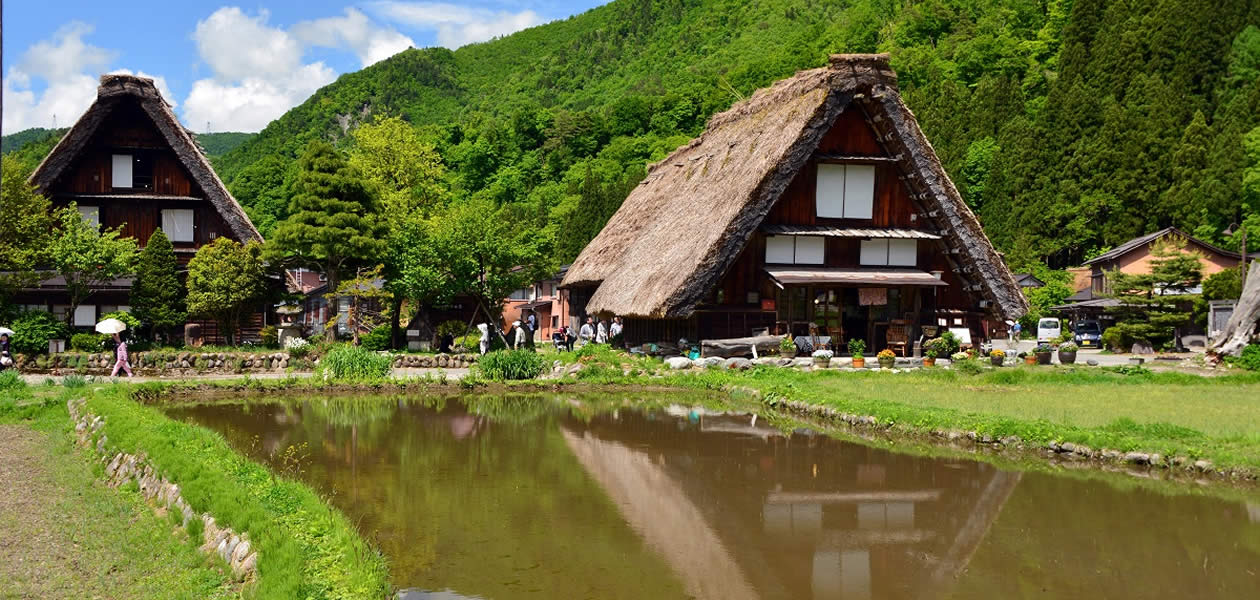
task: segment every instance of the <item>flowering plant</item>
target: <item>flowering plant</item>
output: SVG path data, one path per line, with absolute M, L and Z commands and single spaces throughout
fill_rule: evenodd
M 1003 359 L 1006 357 L 1006 353 L 1000 349 L 993 349 L 990 353 L 990 357 L 995 358 Z
M 886 358 L 895 358 L 895 353 L 891 349 L 885 348 L 887 349 L 882 350 L 877 354 L 877 358 L 885 359 Z
M 835 354 L 830 350 L 824 349 L 815 350 L 812 354 L 813 358 L 818 359 L 831 359 Z
M 968 360 L 971 357 L 965 352 L 958 352 L 951 355 L 951 360 L 956 362 Z

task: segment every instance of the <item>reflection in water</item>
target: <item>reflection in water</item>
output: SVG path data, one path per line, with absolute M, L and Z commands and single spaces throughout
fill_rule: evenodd
M 234 446 L 281 469 L 284 449 L 305 443 L 312 450 L 298 475 L 327 494 L 390 559 L 392 575 L 404 598 L 783 598 L 852 599 L 1092 596 L 1114 598 L 1250 597 L 1259 588 L 1260 532 L 1257 505 L 1126 490 L 1097 481 L 1000 471 L 984 463 L 902 455 L 805 433 L 786 435 L 748 415 L 726 415 L 683 406 L 650 413 L 627 409 L 599 413 L 591 404 L 512 396 L 458 400 L 326 399 L 290 404 L 217 405 L 172 409 L 172 414 L 222 431 Z

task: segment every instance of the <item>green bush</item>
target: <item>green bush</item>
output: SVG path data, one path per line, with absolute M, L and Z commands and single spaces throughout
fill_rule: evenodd
M 126 324 L 127 328 L 131 335 L 135 336 L 141 326 L 140 320 L 129 312 L 117 311 L 101 314 L 100 321 L 111 318 L 119 320 Z
M 380 379 L 386 377 L 391 369 L 391 360 L 389 356 L 378 354 L 359 347 L 348 345 L 340 345 L 330 350 L 321 360 L 319 367 L 319 374 L 326 378 L 346 380 L 363 380 Z
M 980 361 L 973 359 L 966 359 L 954 363 L 954 368 L 960 372 L 970 375 L 978 375 L 985 372 L 987 370 Z
M 29 311 L 21 314 L 13 322 L 11 328 L 15 332 L 11 339 L 13 349 L 18 353 L 30 355 L 47 354 L 49 339 L 62 339 L 66 337 L 67 329 L 63 322 L 59 321 L 50 313 L 43 311 Z
M 260 343 L 265 347 L 270 348 L 274 348 L 278 346 L 278 331 L 276 327 L 271 325 L 260 328 Z
M 27 384 L 18 374 L 15 370 L 10 369 L 0 372 L 0 391 L 12 391 L 26 388 Z
M 1239 357 L 1231 361 L 1234 364 L 1245 369 L 1255 371 L 1260 371 L 1260 343 L 1251 343 L 1246 346 Z
M 87 383 L 86 377 L 80 374 L 69 374 L 62 378 L 62 384 L 65 388 L 72 389 L 76 389 L 83 388 Z
M 501 350 L 488 353 L 478 361 L 477 366 L 482 375 L 496 381 L 532 379 L 540 375 L 544 367 L 545 357 L 531 350 L 521 350 Z
M 374 351 L 379 351 L 390 350 L 392 343 L 392 331 L 390 326 L 386 325 L 374 329 L 360 338 L 361 347 L 367 350 Z
M 96 353 L 104 350 L 106 341 L 111 337 L 104 334 L 94 333 L 75 333 L 70 340 L 70 347 L 74 350 L 87 353 Z
M 1102 335 L 1102 342 L 1105 347 L 1114 351 L 1124 352 L 1128 352 L 1132 347 L 1134 340 L 1128 335 L 1124 329 L 1113 326 L 1105 330 Z

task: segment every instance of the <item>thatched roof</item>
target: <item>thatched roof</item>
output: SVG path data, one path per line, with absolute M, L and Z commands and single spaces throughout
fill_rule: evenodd
M 690 315 L 732 263 L 800 169 L 811 160 L 820 140 L 844 110 L 861 110 L 903 175 L 913 198 L 959 264 L 953 266 L 966 289 L 990 301 L 993 313 L 1008 319 L 1025 314 L 1028 306 L 1011 274 L 948 177 L 910 110 L 901 101 L 887 55 L 834 55 L 827 67 L 804 71 L 776 83 L 713 117 L 704 133 L 650 168 L 649 174 L 573 264 L 563 281 L 565 286 L 599 285 L 586 307 L 590 311 L 653 318 L 682 318 Z
M 44 159 L 30 178 L 30 182 L 46 193 L 61 176 L 65 175 L 98 130 L 106 121 L 115 108 L 125 101 L 136 101 L 149 117 L 180 161 L 238 239 L 243 242 L 262 241 L 262 237 L 215 172 L 192 134 L 179 123 L 169 104 L 162 98 L 152 79 L 122 74 L 106 74 L 101 77 L 97 99 Z

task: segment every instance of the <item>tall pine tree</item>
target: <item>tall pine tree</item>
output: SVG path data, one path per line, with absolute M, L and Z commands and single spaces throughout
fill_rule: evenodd
M 184 323 L 186 316 L 185 309 L 185 291 L 178 278 L 178 263 L 172 243 L 159 227 L 151 236 L 137 258 L 136 277 L 130 292 L 130 301 L 133 313 L 152 334 L 170 340 L 175 333 L 175 329 Z
M 364 185 L 361 177 L 331 145 L 325 142 L 311 142 L 299 162 L 299 171 L 293 187 L 294 195 L 290 203 L 289 216 L 277 225 L 268 249 L 268 260 L 274 264 L 295 264 L 308 266 L 324 274 L 330 290 L 336 289 L 343 275 L 357 267 L 377 264 L 386 249 L 387 228 L 378 214 L 376 204 Z M 329 337 L 335 335 L 335 329 L 329 329 Z

